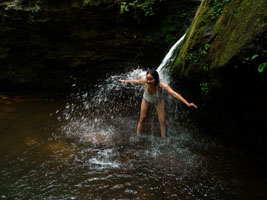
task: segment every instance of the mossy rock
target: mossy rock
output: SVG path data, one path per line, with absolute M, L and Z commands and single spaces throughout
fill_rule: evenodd
M 211 14 L 212 6 L 209 0 L 204 0 L 193 21 L 188 32 L 175 62 L 171 69 L 172 73 L 180 76 L 184 76 L 190 79 L 191 74 L 202 72 L 204 66 L 208 66 L 211 69 L 225 67 L 237 57 L 238 57 L 245 52 L 250 51 L 258 52 L 259 48 L 258 43 L 253 44 L 253 42 L 266 33 L 267 28 L 266 21 L 267 15 L 266 11 L 267 7 L 266 1 L 262 0 L 256 1 L 244 0 L 228 1 L 224 4 L 222 13 L 217 19 L 213 19 Z M 210 48 L 206 51 L 204 56 L 200 54 L 203 51 L 206 44 L 210 44 Z M 190 59 L 190 55 L 195 55 L 195 60 Z
M 178 55 L 172 67 L 170 67 L 170 72 L 172 76 L 184 81 L 188 84 L 187 88 L 195 88 L 188 94 L 191 94 L 200 108 L 197 115 L 198 120 L 201 125 L 217 135 L 234 141 L 252 149 L 262 151 L 266 146 L 267 140 L 266 135 L 260 130 L 266 130 L 266 114 L 267 110 L 266 106 L 261 106 L 261 102 L 266 102 L 267 98 L 266 94 L 267 88 L 267 69 L 260 73 L 258 67 L 261 63 L 266 63 L 267 59 L 266 49 L 267 43 L 267 11 L 267 5 L 265 0 L 252 1 L 250 0 L 225 0 L 219 1 L 203 0 L 202 4 L 198 11 L 182 44 Z M 214 8 L 216 2 L 221 2 L 221 10 Z

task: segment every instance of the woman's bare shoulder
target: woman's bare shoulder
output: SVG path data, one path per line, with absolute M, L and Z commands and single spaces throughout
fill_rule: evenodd
M 160 87 L 166 89 L 168 86 L 169 88 L 168 84 L 163 81 L 160 81 Z

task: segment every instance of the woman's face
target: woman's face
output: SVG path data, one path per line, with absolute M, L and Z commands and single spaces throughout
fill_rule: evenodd
M 154 77 L 150 74 L 147 74 L 146 77 L 146 83 L 150 85 L 155 85 L 155 81 Z

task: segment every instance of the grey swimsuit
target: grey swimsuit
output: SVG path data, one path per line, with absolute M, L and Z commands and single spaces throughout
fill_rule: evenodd
M 143 98 L 147 103 L 154 104 L 156 104 L 160 102 L 163 98 L 162 89 L 159 87 L 157 87 L 157 90 L 155 94 L 150 94 L 147 89 L 147 88 L 145 84 Z

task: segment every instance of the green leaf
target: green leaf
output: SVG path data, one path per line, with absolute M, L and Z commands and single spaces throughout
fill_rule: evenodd
M 208 88 L 208 83 L 207 82 L 203 82 L 199 84 L 202 91 L 204 92 L 208 92 L 209 86 Z
M 252 56 L 251 60 L 252 60 L 258 57 L 260 55 L 256 54 Z
M 205 50 L 208 50 L 210 48 L 210 44 L 206 43 L 208 44 L 205 44 Z
M 267 66 L 267 62 L 265 62 L 261 64 L 258 66 L 258 70 L 261 74 Z

